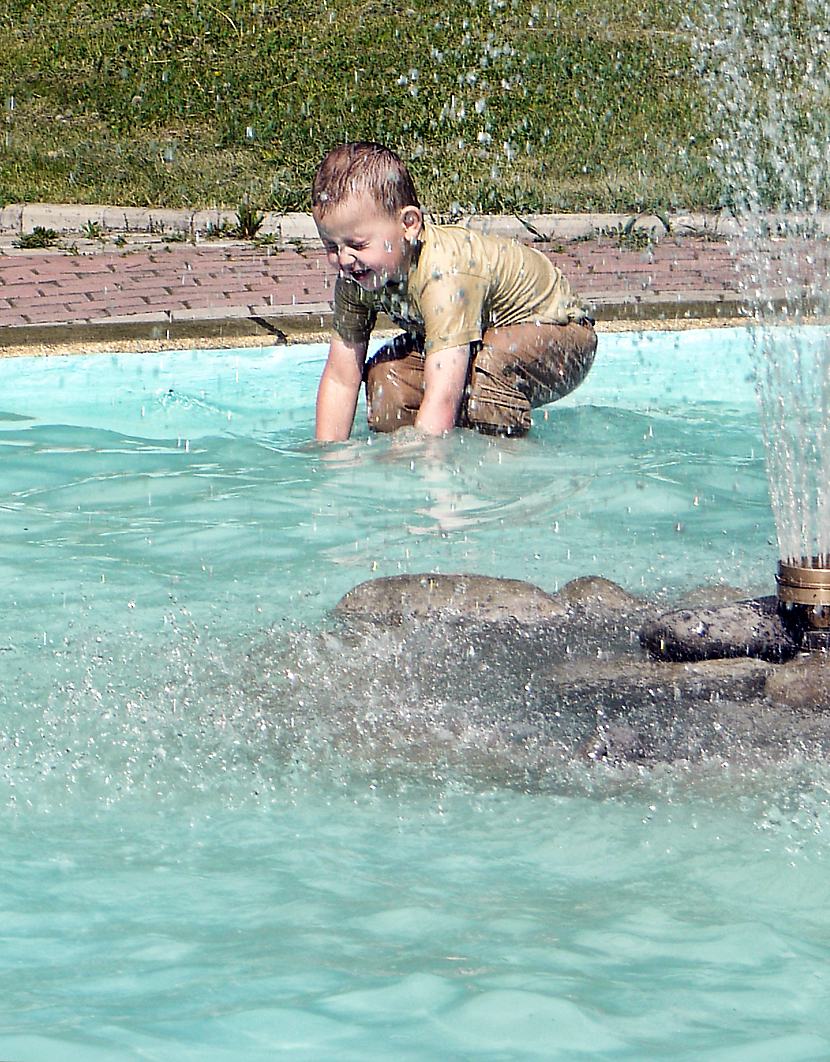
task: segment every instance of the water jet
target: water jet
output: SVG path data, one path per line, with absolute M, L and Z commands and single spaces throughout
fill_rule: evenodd
M 824 0 L 806 5 L 794 0 L 729 0 L 706 8 L 696 46 L 702 75 L 712 91 L 713 165 L 740 233 L 729 240 L 735 258 L 751 268 L 742 270 L 739 285 L 754 332 L 754 368 L 767 456 L 768 477 L 780 555 L 776 574 L 778 615 L 801 649 L 810 650 L 830 647 L 830 351 L 820 323 L 828 314 L 826 269 L 820 267 L 827 238 L 827 207 L 830 196 L 829 115 L 825 103 L 830 82 L 826 29 L 830 9 Z

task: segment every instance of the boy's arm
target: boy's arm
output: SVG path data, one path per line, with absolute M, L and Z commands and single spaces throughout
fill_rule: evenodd
M 348 343 L 336 336 L 332 336 L 329 355 L 319 384 L 317 398 L 315 439 L 323 441 L 336 441 L 348 439 L 352 428 L 367 350 L 367 343 Z
M 425 392 L 414 426 L 427 434 L 440 434 L 451 429 L 455 426 L 467 379 L 471 348 L 467 345 L 435 351 L 428 355 L 425 362 Z

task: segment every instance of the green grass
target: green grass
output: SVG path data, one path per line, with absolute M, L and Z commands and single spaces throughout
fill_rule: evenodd
M 107 202 L 170 207 L 232 206 L 245 202 L 257 209 L 306 209 L 311 173 L 325 150 L 347 139 L 373 139 L 389 144 L 409 162 L 426 207 L 436 212 L 477 211 L 667 210 L 718 207 L 724 188 L 710 167 L 709 97 L 693 61 L 689 33 L 682 27 L 690 7 L 671 0 L 564 0 L 560 4 L 523 0 L 448 0 L 440 5 L 414 0 L 283 0 L 273 7 L 265 0 L 168 0 L 164 4 L 130 0 L 8 0 L 0 6 L 0 102 L 5 125 L 0 133 L 0 201 Z

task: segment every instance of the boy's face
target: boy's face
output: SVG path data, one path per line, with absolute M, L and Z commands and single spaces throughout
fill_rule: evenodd
M 365 192 L 357 196 L 351 196 L 322 216 L 315 211 L 315 221 L 331 265 L 338 269 L 340 275 L 352 279 L 364 290 L 373 291 L 382 287 L 389 280 L 400 280 L 407 272 L 414 242 L 420 233 L 422 218 L 420 210 L 413 206 L 405 207 L 395 218 L 389 215 Z

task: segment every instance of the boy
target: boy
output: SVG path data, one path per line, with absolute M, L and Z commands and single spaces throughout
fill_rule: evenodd
M 514 241 L 482 235 L 456 225 L 436 226 L 424 220 L 410 175 L 399 156 L 377 144 L 353 143 L 336 148 L 319 164 L 312 186 L 312 212 L 330 264 L 338 269 L 330 352 L 318 389 L 316 439 L 341 441 L 350 435 L 361 383 L 365 381 L 369 426 L 384 433 L 409 425 L 429 434 L 440 434 L 458 425 L 493 434 L 525 434 L 531 426 L 530 409 L 564 396 L 581 383 L 592 365 L 597 344 L 592 321 L 576 301 L 564 276 L 539 252 Z M 366 363 L 368 342 L 379 309 L 405 330 Z

